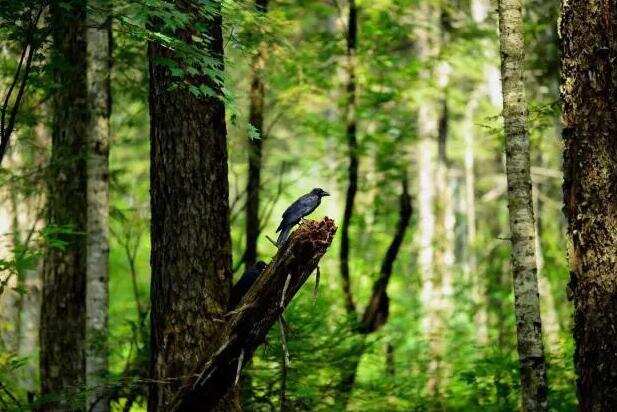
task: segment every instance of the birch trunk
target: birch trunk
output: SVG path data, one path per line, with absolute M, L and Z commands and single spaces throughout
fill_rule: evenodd
M 44 258 L 42 307 L 40 333 L 40 355 L 41 391 L 43 396 L 60 396 L 59 401 L 51 400 L 46 410 L 63 409 L 83 409 L 85 405 L 78 396 L 85 382 L 85 306 L 86 284 L 86 212 L 88 207 L 86 193 L 86 145 L 89 125 L 86 42 L 86 8 L 82 1 L 73 0 L 59 4 L 51 2 L 50 19 L 53 40 L 54 80 L 60 87 L 55 89 L 52 106 L 53 117 L 51 158 L 49 170 L 49 185 L 47 213 L 47 224 L 55 240 L 63 242 L 63 248 L 49 244 Z
M 86 383 L 88 390 L 87 404 L 90 412 L 109 412 L 109 401 L 106 396 L 108 392 L 105 387 L 107 371 L 108 303 L 108 264 L 109 248 L 108 235 L 109 213 L 109 158 L 111 95 L 110 84 L 111 54 L 111 15 L 108 0 L 98 0 L 90 3 L 89 8 L 87 39 L 88 45 L 88 83 L 89 103 L 91 114 L 88 138 L 87 177 L 87 237 L 86 326 Z
M 0 347 L 3 351 L 10 352 L 15 350 L 18 340 L 16 330 L 17 310 L 17 294 L 12 290 L 17 284 L 18 279 L 9 271 L 0 271 L 0 285 L 4 285 L 0 294 Z M 11 237 L 13 230 L 13 212 L 10 206 L 10 193 L 6 190 L 0 190 L 0 259 L 11 262 L 12 258 L 13 243 Z
M 36 381 L 38 360 L 37 349 L 41 299 L 41 265 L 39 260 L 34 267 L 23 268 L 18 274 L 18 287 L 25 292 L 17 295 L 16 343 L 17 354 L 25 360 L 24 366 L 20 369 L 20 385 L 30 393 L 36 393 Z M 11 188 L 10 198 L 13 218 L 12 237 L 12 244 L 18 247 L 14 254 L 18 253 L 22 250 L 30 252 L 35 247 L 33 240 L 34 232 L 42 229 L 39 219 L 40 209 L 38 202 L 38 197 L 22 197 L 15 189 Z
M 617 317 L 617 210 L 617 154 L 615 138 L 617 134 L 617 71 L 615 67 L 617 52 L 617 4 L 616 0 L 594 1 L 571 0 L 563 3 L 561 18 L 562 54 L 562 82 L 564 158 L 564 209 L 568 222 L 568 233 L 571 244 L 569 255 L 571 274 L 569 288 L 574 307 L 575 364 L 577 375 L 579 406 L 582 411 L 608 411 L 617 409 L 617 332 L 614 324 Z
M 218 350 L 217 342 L 226 323 L 221 321 L 226 311 L 231 283 L 231 240 L 229 223 L 227 145 L 224 103 L 219 96 L 197 96 L 183 86 L 170 91 L 173 79 L 169 69 L 158 62 L 170 59 L 179 63 L 184 60 L 174 50 L 152 41 L 149 46 L 151 145 L 151 236 L 152 242 L 151 265 L 151 381 L 148 402 L 148 411 L 170 411 L 185 379 L 190 378 L 197 364 Z M 190 44 L 197 37 L 194 31 L 198 26 L 209 40 L 206 52 L 216 60 L 217 68 L 223 71 L 223 48 L 221 2 L 212 3 L 215 10 L 206 20 L 200 12 L 201 1 L 182 2 L 180 9 L 190 17 L 185 27 L 180 27 L 168 34 Z M 217 404 L 204 404 L 204 408 L 226 411 L 240 410 L 238 386 L 229 390 Z M 221 87 L 204 74 L 190 76 L 183 79 L 195 87 L 208 86 L 220 95 Z M 154 29 L 165 30 L 161 21 L 152 21 Z
M 441 291 L 440 280 L 435 279 L 436 275 L 434 265 L 435 252 L 434 248 L 436 223 L 434 206 L 435 198 L 435 163 L 439 130 L 439 99 L 435 97 L 428 86 L 423 92 L 422 103 L 418 110 L 418 136 L 419 140 L 417 152 L 418 180 L 419 255 L 418 263 L 422 284 L 421 304 L 424 310 L 422 325 L 429 349 L 429 356 L 427 390 L 431 396 L 438 396 L 441 360 L 440 318 L 437 306 Z M 426 84 L 436 87 L 432 83 L 436 77 L 436 71 L 433 67 L 439 54 L 440 39 L 439 8 L 435 5 L 424 2 L 420 6 L 417 19 L 419 22 L 417 32 L 418 57 L 424 68 L 420 73 L 420 77 Z
M 354 202 L 358 187 L 358 170 L 359 166 L 357 137 L 356 100 L 356 59 L 357 37 L 357 9 L 355 0 L 350 0 L 346 39 L 347 43 L 346 67 L 347 73 L 347 84 L 346 89 L 347 99 L 345 113 L 347 147 L 349 160 L 348 171 L 348 187 L 346 193 L 344 215 L 341 227 L 340 268 L 347 312 L 354 317 L 356 310 L 350 284 L 349 255 L 349 228 L 353 212 Z
M 524 46 L 522 27 L 522 0 L 499 0 L 499 21 L 502 74 L 503 112 L 506 141 L 506 170 L 508 185 L 508 198 L 510 227 L 512 243 L 512 262 L 514 277 L 515 312 L 517 324 L 517 345 L 519 354 L 523 411 L 541 411 L 548 410 L 546 368 L 542 336 L 535 250 L 535 232 L 531 190 L 530 161 L 529 141 L 526 129 L 526 115 L 527 111 L 523 79 Z

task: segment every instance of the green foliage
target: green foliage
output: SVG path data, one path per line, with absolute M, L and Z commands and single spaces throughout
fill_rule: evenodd
M 422 275 L 417 268 L 418 238 L 415 212 L 388 287 L 391 314 L 385 327 L 365 338 L 353 330 L 359 320 L 345 313 L 339 278 L 338 237 L 321 263 L 321 285 L 316 303 L 312 300 L 313 277 L 286 311 L 288 351 L 292 362 L 286 372 L 284 406 L 289 410 L 359 411 L 460 410 L 512 411 L 519 409 L 519 382 L 505 196 L 507 192 L 502 161 L 503 139 L 498 88 L 494 85 L 498 59 L 494 12 L 481 22 L 472 20 L 469 2 L 448 2 L 446 42 L 435 61 L 423 63 L 417 58 L 417 29 L 426 23 L 417 18 L 419 7 L 431 0 L 359 1 L 359 41 L 357 53 L 358 123 L 360 185 L 350 229 L 352 289 L 359 311 L 364 310 L 397 222 L 401 175 L 409 174 L 415 211 L 418 205 L 415 145 L 418 127 L 417 111 L 426 97 L 440 94 L 436 79 L 419 79 L 420 71 L 444 61 L 452 67 L 446 95 L 450 124 L 447 154 L 455 194 L 464 190 L 464 123 L 472 94 L 477 97 L 477 108 L 471 115 L 475 155 L 477 239 L 473 246 L 461 241 L 468 222 L 457 197 L 455 236 L 460 247 L 452 273 L 451 315 L 445 322 L 443 337 L 446 376 L 440 396 L 432 396 L 427 389 L 432 349 L 423 329 Z M 260 256 L 266 260 L 276 251 L 264 236 L 272 236 L 284 206 L 316 185 L 333 193 L 312 216 L 340 218 L 347 181 L 347 157 L 345 141 L 345 53 L 346 5 L 340 2 L 270 1 L 267 15 L 256 12 L 252 1 L 224 1 L 220 11 L 216 2 L 204 1 L 187 13 L 176 1 L 113 1 L 112 135 L 110 165 L 110 254 L 109 373 L 106 381 L 115 411 L 124 408 L 130 398 L 135 411 L 145 409 L 149 362 L 150 213 L 149 190 L 148 42 L 154 42 L 175 51 L 175 58 L 158 60 L 173 76 L 172 89 L 186 89 L 198 97 L 217 96 L 226 101 L 229 155 L 231 223 L 235 269 L 244 251 L 247 142 L 263 138 L 264 162 L 262 173 Z M 570 305 L 566 298 L 567 264 L 565 258 L 564 221 L 561 215 L 560 144 L 558 140 L 557 65 L 555 26 L 558 4 L 554 1 L 527 3 L 526 28 L 530 134 L 533 154 L 534 181 L 537 185 L 543 267 L 539 275 L 546 280 L 553 304 L 543 295 L 543 313 L 553 311 L 555 323 L 545 330 L 548 355 L 551 411 L 572 411 L 576 405 L 570 331 Z M 39 51 L 19 123 L 10 166 L 0 168 L 0 185 L 17 196 L 12 200 L 1 192 L 0 208 L 12 203 L 33 204 L 34 215 L 42 219 L 50 143 L 48 102 L 55 86 L 51 80 L 50 45 L 42 22 Z M 84 235 L 64 226 L 36 226 L 29 243 L 26 226 L 16 247 L 0 257 L 0 296 L 31 296 L 23 281 L 23 273 L 36 267 L 44 247 L 63 248 L 72 237 Z M 281 408 L 284 354 L 277 325 L 248 368 L 242 386 L 245 410 L 277 410 Z M 4 91 L 14 71 L 24 33 L 22 19 L 31 2 L 11 1 L 0 4 L 0 41 L 8 47 L 0 53 L 0 89 Z M 36 354 L 20 355 L 6 338 L 15 326 L 0 320 L 0 380 L 22 405 L 27 405 L 26 370 L 36 364 Z M 265 124 L 261 132 L 248 124 L 248 93 L 253 59 L 261 42 L 267 43 Z M 225 62 L 205 52 L 210 41 L 203 23 L 223 14 Z M 475 316 L 481 308 L 487 312 L 487 343 L 478 343 Z M 480 280 L 487 301 L 480 307 L 471 294 L 473 278 Z M 345 393 L 340 381 L 354 369 L 358 360 L 356 381 L 350 394 Z M 462 255 L 472 252 L 477 255 L 477 271 L 469 274 Z M 0 388 L 0 410 L 18 407 Z M 386 346 L 395 348 L 389 361 Z

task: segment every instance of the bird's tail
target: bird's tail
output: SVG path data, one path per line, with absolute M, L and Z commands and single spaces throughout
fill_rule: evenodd
M 289 237 L 292 229 L 292 226 L 282 229 L 278 237 L 277 242 L 277 247 L 280 249 Z

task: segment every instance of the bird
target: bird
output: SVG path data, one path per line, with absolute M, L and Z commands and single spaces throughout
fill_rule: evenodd
M 228 305 L 230 309 L 234 309 L 239 303 L 242 298 L 249 290 L 267 266 L 264 261 L 258 261 L 250 268 L 246 271 L 238 281 L 232 288 L 230 294 L 229 305 Z
M 322 196 L 323 197 L 331 195 L 329 193 L 320 188 L 314 188 L 311 192 L 300 197 L 286 209 L 282 216 L 282 220 L 276 232 L 280 232 L 277 241 L 277 246 L 280 248 L 289 237 L 291 231 L 294 226 L 299 223 L 301 219 L 311 213 L 320 205 Z

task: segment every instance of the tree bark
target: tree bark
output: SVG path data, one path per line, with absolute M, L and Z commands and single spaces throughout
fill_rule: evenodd
M 89 4 L 87 39 L 88 45 L 88 83 L 89 103 L 91 114 L 88 138 L 87 177 L 87 250 L 86 317 L 86 380 L 88 391 L 88 409 L 93 412 L 109 412 L 109 401 L 106 388 L 108 337 L 108 284 L 109 278 L 108 267 L 109 245 L 108 237 L 109 211 L 109 156 L 111 100 L 110 80 L 111 58 L 111 13 L 109 0 L 97 0 Z
M 349 315 L 355 316 L 356 310 L 350 284 L 349 255 L 349 228 L 352 217 L 355 198 L 358 187 L 358 180 L 359 158 L 357 136 L 357 121 L 356 70 L 357 28 L 357 15 L 358 11 L 354 0 L 350 0 L 346 38 L 347 42 L 347 60 L 346 64 L 347 76 L 347 84 L 346 88 L 347 100 L 345 111 L 347 148 L 349 160 L 348 169 L 348 187 L 346 193 L 344 215 L 341 227 L 340 266 L 346 308 Z
M 526 117 L 527 111 L 523 78 L 524 47 L 522 27 L 522 0 L 499 0 L 499 19 L 503 104 L 503 113 L 506 141 L 506 170 L 508 185 L 508 198 L 514 280 L 515 313 L 517 324 L 517 345 L 519 354 L 523 411 L 535 411 L 548 410 L 546 368 L 542 336 L 535 251 L 535 235 L 531 188 L 529 140 L 526 129 Z
M 169 69 L 160 63 L 166 59 L 176 62 L 179 67 L 186 67 L 186 60 L 170 48 L 150 41 L 149 48 L 151 138 L 151 235 L 152 241 L 151 264 L 151 382 L 148 403 L 148 411 L 170 411 L 174 397 L 197 363 L 213 352 L 224 327 L 219 320 L 226 310 L 232 280 L 230 227 L 229 223 L 227 150 L 225 112 L 220 86 L 204 74 L 185 76 L 175 90 L 170 90 L 173 80 Z M 206 45 L 200 44 L 216 63 L 218 69 L 223 71 L 223 50 L 221 2 L 213 2 L 216 11 L 204 18 L 201 1 L 188 1 L 176 6 L 190 18 L 186 26 L 167 34 L 193 46 L 201 34 L 209 39 Z M 213 408 L 226 411 L 240 410 L 238 391 L 234 389 Z M 186 87 L 186 83 L 196 87 L 209 86 L 218 96 L 197 96 Z M 163 22 L 154 21 L 154 29 L 162 29 Z
M 418 179 L 418 235 L 419 239 L 418 266 L 422 283 L 421 302 L 423 310 L 422 328 L 426 337 L 431 336 L 433 327 L 435 314 L 432 310 L 432 303 L 436 290 L 433 277 L 434 244 L 435 234 L 435 213 L 434 206 L 435 194 L 434 185 L 438 135 L 439 113 L 439 101 L 426 87 L 423 91 L 422 103 L 418 109 L 418 141 L 417 157 Z M 435 5 L 424 2 L 419 7 L 417 18 L 418 22 L 416 35 L 418 51 L 418 58 L 424 66 L 419 75 L 423 82 L 430 84 L 431 80 L 435 78 L 435 72 L 430 64 L 439 54 L 439 9 Z
M 55 395 L 63 398 L 44 407 L 45 410 L 64 409 L 84 409 L 84 404 L 76 396 L 85 382 L 85 335 L 86 255 L 87 206 L 86 187 L 86 158 L 89 121 L 86 44 L 86 7 L 82 1 L 73 0 L 59 4 L 52 2 L 50 8 L 50 21 L 53 39 L 54 79 L 58 86 L 54 91 L 52 107 L 53 115 L 51 163 L 49 169 L 48 215 L 47 219 L 49 235 L 55 241 L 49 242 L 44 260 L 42 306 L 40 333 L 40 358 L 41 390 L 42 396 Z
M 441 105 L 441 112 L 438 124 L 438 152 L 437 163 L 433 182 L 435 191 L 434 204 L 434 215 L 435 215 L 433 264 L 431 284 L 433 291 L 427 312 L 429 326 L 427 336 L 430 346 L 430 361 L 428 371 L 429 378 L 427 384 L 429 393 L 439 400 L 447 375 L 446 364 L 443 360 L 446 350 L 444 336 L 451 313 L 453 254 L 453 226 L 454 220 L 451 195 L 448 185 L 448 171 L 449 167 L 446 154 L 448 133 L 449 117 L 446 97 L 444 95 Z
M 287 306 L 313 272 L 332 241 L 337 228 L 332 220 L 326 218 L 319 222 L 306 221 L 295 231 L 283 248 L 279 249 L 275 257 L 242 299 L 235 310 L 226 314 L 222 313 L 218 315 L 219 322 L 223 325 L 219 333 L 214 337 L 208 353 L 199 357 L 195 363 L 199 366 L 193 369 L 176 395 L 172 410 L 181 411 L 208 411 L 214 409 L 220 399 L 234 389 L 242 366 L 249 362 L 258 346 L 263 343 L 269 330 L 282 314 Z
M 572 244 L 569 253 L 571 273 L 569 292 L 574 305 L 575 364 L 577 375 L 579 406 L 582 411 L 598 411 L 615 410 L 617 406 L 617 332 L 614 325 L 617 314 L 617 210 L 614 205 L 617 198 L 617 151 L 615 141 L 617 130 L 617 72 L 614 61 L 617 54 L 617 2 L 613 0 L 591 2 L 572 0 L 563 4 L 561 19 L 562 53 L 562 82 L 564 158 L 564 209 L 568 222 L 568 233 Z
M 260 201 L 259 197 L 262 165 L 262 147 L 266 137 L 263 133 L 265 88 L 263 79 L 266 60 L 267 44 L 261 42 L 251 64 L 252 78 L 250 92 L 249 123 L 260 135 L 258 139 L 249 138 L 248 170 L 246 216 L 246 248 L 244 258 L 245 268 L 250 268 L 256 263 L 258 256 L 257 244 L 260 231 L 260 224 L 259 215 Z M 255 0 L 256 11 L 265 15 L 267 12 L 268 0 Z

